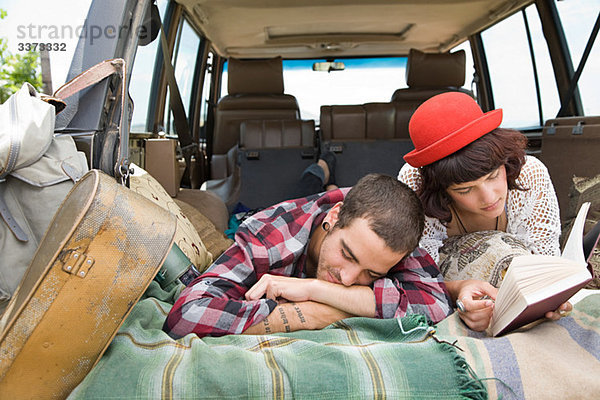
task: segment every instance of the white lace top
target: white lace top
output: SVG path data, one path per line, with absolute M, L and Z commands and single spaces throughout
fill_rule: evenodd
M 534 254 L 560 255 L 559 237 L 561 232 L 559 207 L 555 191 L 546 167 L 541 161 L 532 156 L 526 156 L 526 162 L 521 171 L 518 181 L 522 187 L 530 190 L 509 190 L 506 206 L 507 222 L 507 231 L 521 239 Z M 443 245 L 443 241 L 448 238 L 446 227 L 439 219 L 426 217 L 424 233 L 419 245 L 427 250 L 435 261 L 439 262 L 438 249 Z M 406 163 L 399 172 L 398 179 L 417 191 L 421 185 L 421 176 L 418 168 L 413 167 Z

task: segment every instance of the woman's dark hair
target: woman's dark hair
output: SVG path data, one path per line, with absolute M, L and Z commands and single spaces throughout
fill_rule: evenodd
M 419 194 L 426 215 L 448 223 L 451 219 L 451 213 L 449 207 L 452 201 L 446 189 L 452 185 L 476 180 L 505 165 L 508 189 L 526 190 L 516 181 L 525 162 L 525 149 L 527 145 L 527 138 L 520 132 L 510 129 L 497 128 L 450 155 L 431 164 L 421 167 L 422 184 Z

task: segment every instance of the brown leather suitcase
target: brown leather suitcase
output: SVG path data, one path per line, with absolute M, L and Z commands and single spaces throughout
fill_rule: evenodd
M 118 183 L 112 177 L 93 169 L 73 187 L 55 215 L 23 279 L 0 322 L 0 399 L 65 398 L 96 364 L 130 311 L 157 273 L 171 248 L 176 227 L 176 219 L 172 214 Z

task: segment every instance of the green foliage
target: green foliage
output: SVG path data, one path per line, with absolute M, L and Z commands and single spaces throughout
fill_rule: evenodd
M 40 60 L 39 53 L 34 51 L 30 51 L 19 54 L 13 54 L 9 51 L 6 38 L 0 38 L 0 103 L 3 103 L 27 81 L 39 91 L 42 89 L 42 78 L 40 70 Z M 7 14 L 5 10 L 0 9 L 0 19 L 4 19 Z

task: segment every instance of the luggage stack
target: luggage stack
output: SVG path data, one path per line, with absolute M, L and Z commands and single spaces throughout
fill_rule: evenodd
M 176 227 L 175 216 L 142 196 L 117 183 L 115 179 L 97 170 L 92 170 L 74 185 L 54 217 L 32 261 L 0 322 L 0 399 L 50 398 L 65 398 L 96 364 L 108 346 L 122 323 L 160 269 L 172 246 Z

